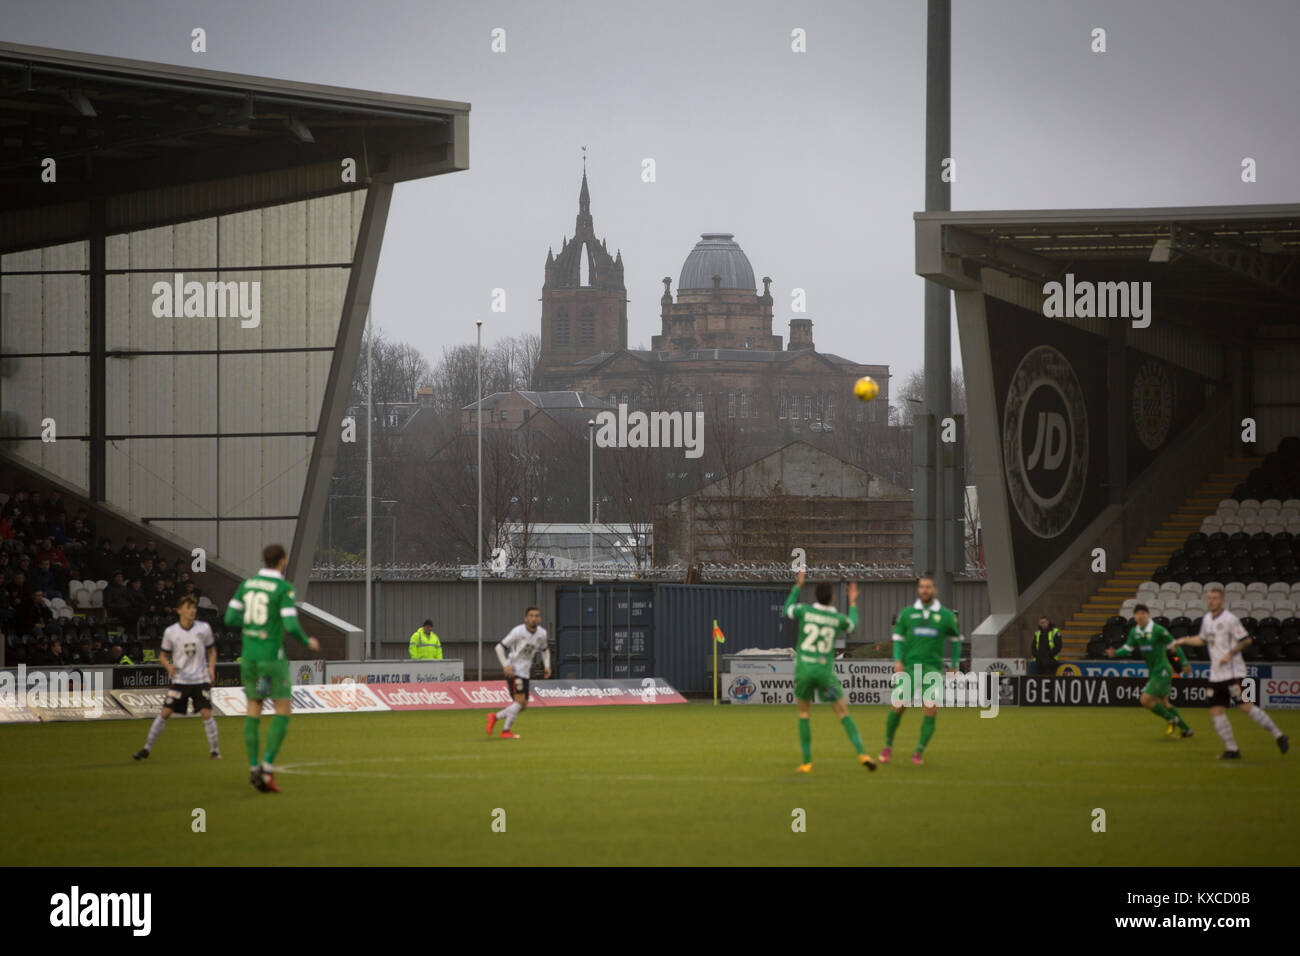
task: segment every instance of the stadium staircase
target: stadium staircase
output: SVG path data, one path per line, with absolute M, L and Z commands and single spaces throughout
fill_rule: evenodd
M 1124 600 L 1133 597 L 1140 583 L 1151 578 L 1152 574 L 1168 557 L 1171 551 L 1181 546 L 1188 535 L 1199 530 L 1203 520 L 1214 513 L 1219 501 L 1232 496 L 1234 490 L 1263 459 L 1255 457 L 1232 457 L 1226 459 L 1221 470 L 1211 473 L 1124 562 L 1062 627 L 1062 660 L 1084 659 L 1089 640 L 1098 633 Z

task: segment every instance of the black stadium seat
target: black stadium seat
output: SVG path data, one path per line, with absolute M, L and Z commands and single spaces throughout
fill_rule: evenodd
M 1179 616 L 1171 619 L 1168 629 L 1175 638 L 1180 638 L 1188 636 L 1191 631 L 1191 620 L 1185 616 Z

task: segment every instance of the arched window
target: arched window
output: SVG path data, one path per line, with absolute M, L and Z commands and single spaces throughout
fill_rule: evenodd
M 595 323 L 594 312 L 590 309 L 585 309 L 582 314 L 579 321 L 578 332 L 578 339 L 577 344 L 581 346 L 587 346 L 594 345 L 595 335 Z

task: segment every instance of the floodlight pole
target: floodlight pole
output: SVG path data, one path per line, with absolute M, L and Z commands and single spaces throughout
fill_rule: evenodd
M 951 503 L 946 493 L 950 473 L 940 436 L 944 419 L 951 416 L 951 351 L 949 290 L 935 281 L 925 280 L 924 319 L 925 392 L 927 416 L 923 424 L 929 453 L 925 459 L 934 466 L 932 478 L 918 485 L 915 492 L 927 498 L 920 510 L 927 521 L 924 549 L 917 555 L 918 573 L 932 572 L 941 600 L 952 601 L 952 564 L 949 553 L 953 531 Z M 944 162 L 951 157 L 951 0 L 928 0 L 927 17 L 925 187 L 925 211 L 948 211 L 951 207 L 950 183 L 944 180 Z
M 589 437 L 589 563 L 589 585 L 594 584 L 594 429 L 595 423 L 594 419 L 588 419 Z
M 477 330 L 476 351 L 476 415 L 477 437 L 477 562 L 476 566 L 477 588 L 477 680 L 482 680 L 483 617 L 482 613 L 483 529 L 482 420 L 482 368 L 481 339 L 482 319 L 476 321 Z
M 367 315 L 366 346 L 366 383 L 367 395 L 366 400 L 367 418 L 366 441 L 366 592 L 366 634 L 365 659 L 370 660 L 373 656 L 373 647 L 372 556 L 371 552 L 373 543 L 372 522 L 373 471 L 372 466 L 373 392 L 372 356 L 373 348 L 373 330 L 370 324 L 370 311 Z

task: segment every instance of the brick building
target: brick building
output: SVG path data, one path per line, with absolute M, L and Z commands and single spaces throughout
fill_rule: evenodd
M 576 390 L 636 408 L 704 412 L 707 421 L 728 418 L 746 426 L 782 426 L 815 432 L 834 429 L 837 417 L 851 412 L 859 420 L 887 420 L 889 400 L 889 366 L 864 364 L 815 349 L 811 318 L 791 318 L 787 345 L 775 331 L 771 278 L 763 276 L 763 293 L 757 292 L 753 267 L 731 233 L 705 233 L 684 260 L 674 299 L 670 277 L 663 278 L 659 334 L 654 335 L 649 350 L 628 349 L 627 293 L 621 249 L 611 258 L 604 240 L 595 237 L 587 176 L 583 172 L 574 237 L 564 239 L 558 256 L 548 249 L 542 295 L 540 375 L 545 390 Z M 852 401 L 852 383 L 868 374 L 881 385 L 878 400 L 866 404 Z

